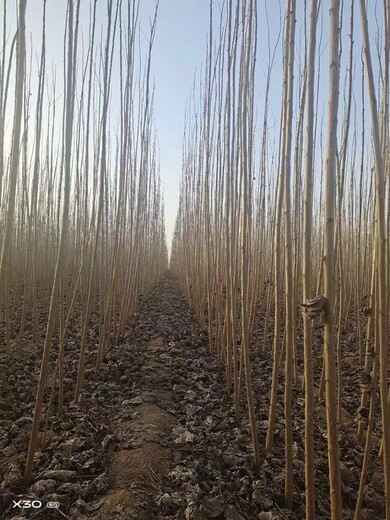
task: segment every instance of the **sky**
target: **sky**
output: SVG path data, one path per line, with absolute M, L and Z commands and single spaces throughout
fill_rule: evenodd
M 155 124 L 158 134 L 160 157 L 160 171 L 164 192 L 167 240 L 169 245 L 172 237 L 178 205 L 182 155 L 182 139 L 184 127 L 184 115 L 186 100 L 193 82 L 195 69 L 200 67 L 205 55 L 206 30 L 208 26 L 209 6 L 207 0 L 160 0 L 158 18 L 152 58 L 152 78 L 155 84 Z M 59 70 L 57 74 L 62 74 L 63 58 L 63 40 L 67 1 L 63 0 L 47 0 L 47 19 L 46 30 L 47 52 L 47 64 L 54 63 Z M 35 52 L 39 54 L 42 22 L 42 0 L 27 0 L 26 23 L 27 45 L 31 40 Z M 149 34 L 150 21 L 155 9 L 155 0 L 140 0 L 140 23 L 145 35 Z M 13 36 L 16 26 L 16 0 L 5 0 L 7 9 L 8 27 L 9 34 Z M 81 5 L 80 23 L 84 28 L 84 34 L 88 35 L 89 11 L 89 0 L 82 0 Z M 106 20 L 106 0 L 97 0 L 97 19 Z M 8 119 L 8 129 L 10 130 L 12 118 L 11 112 Z M 113 81 L 119 83 L 119 76 L 114 74 Z M 0 5 L 0 19 L 4 7 Z M 14 92 L 11 83 L 10 92 Z M 61 88 L 62 77 L 59 82 Z
M 207 32 L 209 27 L 209 0 L 160 0 L 156 33 L 152 58 L 152 76 L 155 86 L 155 122 L 159 143 L 161 177 L 164 191 L 167 240 L 170 245 L 177 211 L 181 173 L 184 117 L 187 98 L 193 84 L 195 71 L 199 72 L 205 61 Z M 257 120 L 261 122 L 264 96 L 264 80 L 267 68 L 267 29 L 265 15 L 265 4 L 268 8 L 271 48 L 275 45 L 279 35 L 281 19 L 280 9 L 284 12 L 285 0 L 258 0 L 259 12 L 258 49 L 256 77 L 257 81 L 256 99 Z M 47 64 L 54 63 L 62 75 L 63 59 L 63 40 L 66 12 L 66 0 L 47 0 Z M 321 50 L 316 57 L 321 65 L 321 87 L 319 109 L 319 118 L 326 115 L 328 67 L 328 10 L 329 0 L 323 0 L 324 7 L 322 17 L 319 22 L 317 39 L 320 43 Z M 281 48 L 279 43 L 272 75 L 270 106 L 270 127 L 278 128 L 280 120 L 280 105 L 282 85 L 281 76 L 282 69 Z M 26 27 L 28 44 L 32 43 L 35 52 L 39 54 L 42 10 L 42 0 L 27 0 Z M 155 8 L 155 0 L 140 0 L 140 20 L 145 40 Z M 16 27 L 16 0 L 2 0 L 0 7 L 0 18 L 5 5 L 7 9 L 9 35 L 13 35 Z M 356 1 L 355 26 L 355 36 L 357 81 L 360 81 L 360 27 L 358 7 Z M 343 44 L 344 75 L 348 49 L 349 2 L 345 1 Z M 303 44 L 303 0 L 298 0 L 296 47 Z M 90 0 L 81 0 L 81 26 L 86 37 L 88 31 Z M 103 24 L 106 17 L 106 0 L 98 0 L 97 22 Z M 380 3 L 370 0 L 370 19 L 374 20 L 374 9 L 378 7 L 380 13 Z M 222 0 L 213 0 L 213 9 L 216 19 Z M 113 83 L 119 84 L 119 74 L 114 70 Z M 341 76 L 341 89 L 345 78 Z M 359 103 L 358 93 L 355 102 Z
M 161 176 L 164 187 L 164 193 L 166 220 L 166 230 L 169 245 L 173 233 L 178 205 L 182 158 L 182 145 L 184 126 L 184 114 L 186 102 L 194 77 L 195 69 L 200 67 L 206 53 L 206 31 L 208 26 L 209 8 L 207 0 L 160 0 L 159 11 L 152 66 L 155 80 L 155 116 L 160 148 L 160 158 Z M 141 18 L 145 19 L 148 13 L 154 9 L 155 0 L 143 0 L 142 5 Z

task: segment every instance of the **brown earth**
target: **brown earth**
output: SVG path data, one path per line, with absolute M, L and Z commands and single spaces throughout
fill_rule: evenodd
M 118 345 L 110 349 L 95 381 L 93 375 L 98 324 L 92 321 L 87 363 L 87 382 L 79 405 L 71 404 L 77 366 L 80 331 L 76 325 L 70 329 L 66 352 L 66 399 L 68 404 L 65 417 L 56 416 L 56 397 L 44 447 L 40 446 L 36 456 L 34 485 L 27 489 L 20 487 L 26 453 L 37 378 L 39 373 L 40 351 L 31 349 L 31 342 L 10 360 L 0 355 L 0 369 L 3 375 L 3 385 L 0 391 L 0 480 L 0 513 L 5 518 L 21 518 L 10 506 L 13 496 L 59 501 L 61 512 L 46 509 L 37 515 L 36 519 L 109 520 L 304 520 L 304 403 L 301 377 L 294 391 L 294 511 L 284 508 L 284 447 L 283 376 L 281 372 L 274 450 L 272 454 L 261 452 L 261 470 L 256 472 L 253 463 L 250 432 L 245 412 L 245 394 L 243 398 L 243 414 L 239 422 L 235 419 L 231 399 L 226 393 L 225 381 L 209 351 L 206 335 L 198 326 L 173 276 L 168 272 L 151 295 L 143 304 Z M 343 405 L 343 422 L 340 426 L 340 451 L 344 510 L 343 520 L 352 518 L 358 484 L 364 444 L 356 435 L 359 400 L 359 367 L 353 333 L 348 329 L 343 337 L 345 391 Z M 263 316 L 258 314 L 253 341 L 252 364 L 260 444 L 264 448 L 267 423 L 272 361 L 258 346 L 263 344 Z M 316 519 L 329 520 L 329 500 L 325 408 L 323 400 L 317 399 L 315 435 L 316 449 Z M 383 520 L 383 476 L 378 457 L 379 434 L 376 430 L 361 519 Z M 322 330 L 318 326 L 314 332 L 315 376 L 318 385 L 321 368 Z M 302 374 L 302 345 L 301 328 L 297 323 L 298 374 Z M 54 347 L 51 362 L 52 371 L 56 360 Z M 31 518 L 37 512 L 28 512 L 23 518 Z M 45 398 L 45 412 L 48 404 L 48 394 Z

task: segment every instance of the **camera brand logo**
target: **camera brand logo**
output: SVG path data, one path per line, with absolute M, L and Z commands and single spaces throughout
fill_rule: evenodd
M 53 508 L 58 509 L 60 507 L 60 503 L 58 502 L 53 502 L 49 501 L 47 504 L 48 509 L 49 508 Z
M 13 508 L 17 508 L 16 507 L 24 509 L 31 509 L 29 508 L 37 509 L 41 508 L 43 505 L 42 501 L 38 500 L 21 500 L 17 501 L 13 500 Z M 53 509 L 57 509 L 61 506 L 59 502 L 52 501 L 48 501 L 46 507 L 49 508 Z
M 21 500 L 17 501 L 13 500 L 13 508 L 18 507 L 23 509 L 27 509 L 31 508 L 38 509 L 42 507 L 42 502 L 39 500 Z

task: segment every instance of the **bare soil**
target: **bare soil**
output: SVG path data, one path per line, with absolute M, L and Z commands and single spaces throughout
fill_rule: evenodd
M 111 348 L 97 378 L 93 381 L 93 363 L 96 354 L 95 341 L 97 327 L 92 323 L 87 369 L 89 379 L 78 405 L 69 404 L 64 418 L 53 414 L 49 422 L 45 448 L 41 447 L 36 457 L 35 483 L 27 490 L 20 485 L 27 448 L 33 403 L 40 363 L 40 352 L 29 347 L 10 359 L 0 356 L 3 384 L 0 397 L 2 416 L 0 422 L 0 513 L 4 519 L 20 517 L 22 511 L 11 507 L 14 497 L 42 500 L 44 506 L 51 500 L 60 502 L 60 510 L 24 511 L 22 518 L 56 519 L 189 520 L 304 520 L 304 406 L 302 387 L 299 378 L 294 393 L 294 510 L 284 508 L 283 374 L 281 380 L 274 450 L 272 454 L 261 452 L 262 468 L 256 474 L 253 463 L 250 432 L 246 417 L 244 400 L 242 419 L 235 421 L 231 398 L 227 395 L 224 376 L 209 353 L 206 334 L 199 328 L 173 276 L 168 272 L 151 295 L 143 304 L 117 346 Z M 352 518 L 362 461 L 363 441 L 356 438 L 357 412 L 359 405 L 359 367 L 353 339 L 345 343 L 345 399 L 340 436 L 343 487 L 344 519 Z M 260 315 L 255 328 L 252 357 L 257 414 L 261 447 L 265 445 L 272 360 L 260 351 L 262 320 Z M 324 401 L 316 400 L 316 467 L 317 519 L 329 519 L 329 500 L 325 413 Z M 379 440 L 376 436 L 362 515 L 363 520 L 380 520 L 384 519 L 382 470 L 377 457 Z M 76 375 L 79 331 L 76 323 L 70 332 L 67 348 L 67 402 L 71 403 L 71 393 Z M 315 329 L 316 378 L 318 382 L 321 367 L 322 331 Z M 302 373 L 301 337 L 298 331 L 298 369 Z

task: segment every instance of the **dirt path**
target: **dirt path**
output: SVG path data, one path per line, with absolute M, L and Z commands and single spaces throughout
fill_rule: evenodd
M 246 428 L 239 434 L 232 415 L 231 407 L 226 398 L 223 379 L 219 376 L 215 361 L 208 355 L 207 344 L 173 278 L 167 275 L 141 310 L 120 347 L 109 353 L 106 371 L 110 381 L 110 393 L 115 393 L 117 413 L 112 417 L 110 439 L 112 454 L 105 477 L 110 484 L 103 497 L 81 504 L 84 515 L 77 518 L 150 520 L 181 518 L 203 520 L 210 518 L 233 520 L 258 518 L 257 513 L 270 503 L 259 485 L 257 489 L 257 503 L 247 500 L 253 489 L 252 461 L 249 432 Z
M 235 421 L 232 403 L 226 395 L 224 378 L 208 351 L 207 339 L 194 320 L 191 312 L 172 275 L 167 273 L 139 311 L 116 347 L 110 350 L 96 381 L 93 377 L 96 349 L 89 349 L 87 361 L 87 382 L 79 405 L 71 404 L 71 395 L 75 382 L 78 353 L 77 328 L 73 331 L 67 351 L 66 395 L 68 404 L 65 417 L 51 414 L 44 447 L 40 447 L 35 458 L 35 482 L 29 489 L 22 489 L 20 485 L 29 437 L 35 384 L 40 364 L 39 353 L 10 359 L 0 356 L 4 382 L 0 400 L 3 416 L 0 422 L 0 517 L 18 519 L 35 517 L 48 519 L 89 520 L 125 519 L 130 520 L 209 520 L 301 520 L 305 517 L 304 508 L 303 402 L 301 388 L 296 388 L 294 450 L 294 512 L 284 509 L 284 461 L 282 385 L 275 436 L 275 447 L 272 455 L 263 453 L 260 474 L 254 472 L 250 433 L 244 412 L 241 422 Z M 340 427 L 341 440 L 344 518 L 352 518 L 359 475 L 354 468 L 361 465 L 362 444 L 356 441 L 353 417 Z M 323 402 L 317 402 L 316 463 L 317 519 L 329 519 L 329 501 L 326 447 L 326 433 Z M 265 441 L 272 360 L 256 350 L 253 366 L 260 444 L 264 446 Z M 381 504 L 383 471 L 377 461 L 371 467 L 362 520 L 384 519 Z M 43 501 L 44 511 L 27 511 L 24 517 L 11 505 L 14 498 Z M 47 508 L 47 501 L 59 502 L 61 512 Z M 90 328 L 95 335 L 98 326 Z
M 110 350 L 96 381 L 93 377 L 93 364 L 97 352 L 92 349 L 87 352 L 87 383 L 78 404 L 71 404 L 71 392 L 74 387 L 78 355 L 76 330 L 67 353 L 66 395 L 68 404 L 65 416 L 51 415 L 44 447 L 37 452 L 35 460 L 35 483 L 27 489 L 20 486 L 29 437 L 35 380 L 39 373 L 39 355 L 16 359 L 20 369 L 15 380 L 14 360 L 2 359 L 5 383 L 3 392 L 7 397 L 0 438 L 0 517 L 19 519 L 20 510 L 12 508 L 12 499 L 42 500 L 44 511 L 27 511 L 27 517 L 38 514 L 38 518 L 80 520 L 135 519 L 140 520 L 167 519 L 205 520 L 212 518 L 223 520 L 247 520 L 262 518 L 257 515 L 273 505 L 267 496 L 266 486 L 254 478 L 249 429 L 244 418 L 240 426 L 234 420 L 232 407 L 226 395 L 223 377 L 219 375 L 214 359 L 210 357 L 206 338 L 195 322 L 191 312 L 172 275 L 167 273 L 124 333 L 118 346 Z M 12 401 L 15 384 L 29 399 Z M 60 503 L 60 512 L 46 507 L 49 501 Z M 33 375 L 30 383 L 20 375 L 27 371 Z M 265 468 L 269 479 L 273 479 L 272 470 Z

